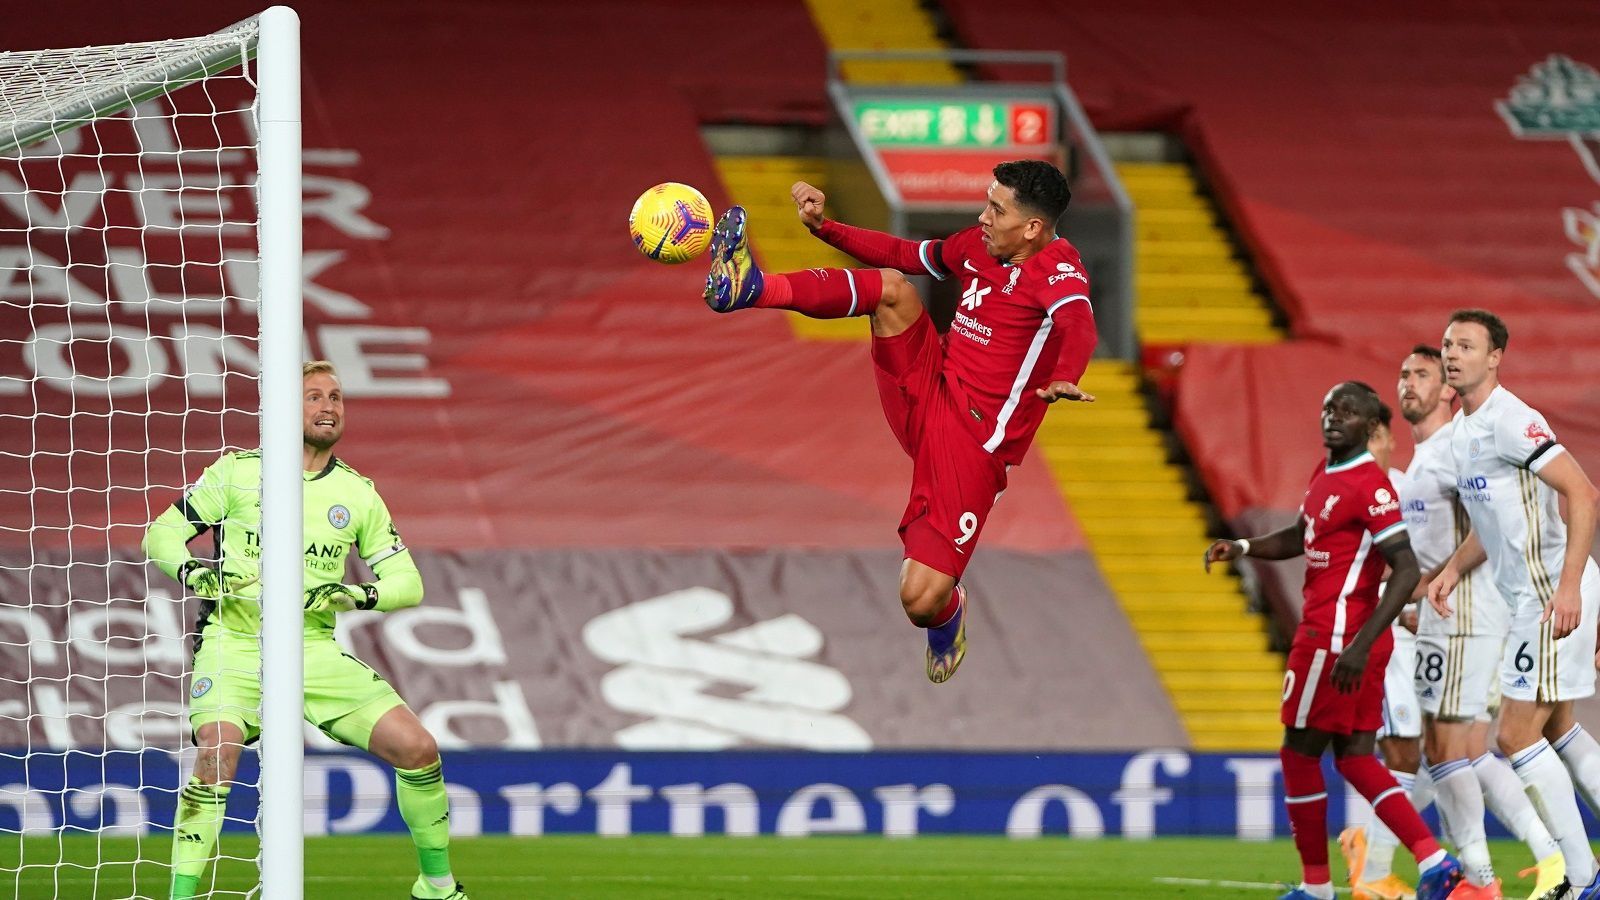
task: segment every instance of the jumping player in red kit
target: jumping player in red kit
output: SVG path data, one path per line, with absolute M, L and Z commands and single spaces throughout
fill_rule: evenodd
M 824 193 L 802 182 L 791 190 L 803 223 L 820 239 L 876 269 L 816 269 L 784 274 L 763 273 L 750 257 L 745 210 L 734 205 L 718 220 L 711 247 L 712 267 L 703 296 L 719 314 L 747 308 L 790 309 L 815 318 L 870 317 L 876 385 L 891 429 L 913 462 L 912 490 L 899 530 L 905 553 L 899 588 L 904 611 L 912 623 L 927 630 L 926 675 L 935 684 L 950 679 L 964 657 L 967 592 L 960 582 L 993 504 L 1006 487 L 1008 468 L 1021 462 L 1049 404 L 1059 400 L 1093 401 L 1077 387 L 1097 341 L 1086 276 L 1078 251 L 1054 230 L 1071 197 L 1065 177 L 1047 161 L 1025 160 L 998 164 L 978 225 L 941 240 L 913 241 L 824 219 Z M 958 279 L 963 292 L 948 334 L 941 338 L 906 274 Z
M 1461 879 L 1461 864 L 1441 848 L 1395 780 L 1374 754 L 1376 730 L 1382 725 L 1384 674 L 1393 643 L 1390 626 L 1421 578 L 1396 491 L 1368 448 L 1370 433 L 1388 416 L 1375 390 L 1356 381 L 1336 385 L 1325 397 L 1320 420 L 1328 459 L 1315 468 L 1296 523 L 1270 534 L 1245 540 L 1218 540 L 1207 549 L 1204 565 L 1247 557 L 1277 560 L 1306 556 L 1303 615 L 1289 652 L 1281 717 L 1286 730 L 1280 754 L 1287 805 L 1295 842 L 1303 863 L 1304 881 L 1279 900 L 1331 900 L 1335 897 L 1328 864 L 1327 797 L 1319 759 L 1331 745 L 1339 773 L 1371 803 L 1376 814 L 1415 855 L 1421 874 L 1416 892 L 1417 900 L 1443 900 Z M 1392 571 L 1380 601 L 1378 590 L 1386 562 Z

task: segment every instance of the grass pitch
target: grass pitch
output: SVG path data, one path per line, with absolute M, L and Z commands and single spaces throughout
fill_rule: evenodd
M 1147 841 L 926 836 L 904 841 L 877 837 L 705 838 L 557 836 L 522 838 L 496 836 L 453 840 L 451 861 L 474 900 L 657 898 L 665 900 L 879 900 L 1068 898 L 1088 900 L 1275 898 L 1279 882 L 1298 877 L 1298 861 L 1288 840 L 1260 843 L 1204 838 L 1164 838 Z M 166 899 L 168 836 L 158 833 L 144 839 L 77 836 L 0 841 L 0 896 L 19 900 Z M 414 850 L 405 835 L 320 837 L 306 841 L 306 900 L 406 900 L 415 869 Z M 255 884 L 255 863 L 225 860 L 216 870 L 214 897 L 246 897 Z M 1532 887 L 1516 879 L 1516 869 L 1528 864 L 1528 851 L 1519 844 L 1496 843 L 1492 849 L 1509 897 Z M 254 838 L 227 834 L 222 841 L 226 855 L 253 855 Z M 1395 871 L 1414 880 L 1415 869 L 1402 849 Z M 1336 846 L 1330 846 L 1336 877 L 1343 877 Z

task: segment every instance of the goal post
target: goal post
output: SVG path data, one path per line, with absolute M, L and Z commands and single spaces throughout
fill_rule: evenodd
M 265 900 L 300 900 L 303 883 L 303 627 L 302 594 L 304 590 L 302 444 L 293 439 L 303 434 L 301 359 L 302 326 L 301 285 L 301 129 L 299 21 L 293 10 L 278 5 L 261 14 L 258 185 L 260 228 L 262 471 L 262 601 L 263 715 L 262 784 L 275 787 L 261 793 L 262 874 Z
M 139 545 L 145 526 L 222 453 L 261 447 L 261 700 L 260 781 L 233 795 L 226 822 L 255 824 L 261 848 L 237 863 L 255 868 L 255 883 L 242 891 L 204 882 L 216 895 L 299 900 L 303 891 L 302 561 L 301 394 L 301 155 L 299 18 L 289 7 L 275 6 L 250 19 L 201 37 L 57 50 L 0 49 L 0 892 L 65 899 L 133 885 L 133 896 L 165 897 L 171 826 L 188 740 L 184 707 L 196 600 L 145 560 Z

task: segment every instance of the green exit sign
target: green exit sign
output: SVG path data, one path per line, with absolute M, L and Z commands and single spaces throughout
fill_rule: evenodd
M 855 120 L 868 142 L 879 147 L 962 147 L 1039 146 L 1053 143 L 1055 139 L 1054 107 L 1051 103 L 1011 101 L 976 102 L 935 100 L 856 101 Z

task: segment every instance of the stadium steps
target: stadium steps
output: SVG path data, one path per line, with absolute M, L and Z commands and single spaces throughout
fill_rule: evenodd
M 1282 333 L 1274 321 L 1271 306 L 1254 290 L 1251 272 L 1234 252 L 1215 208 L 1203 194 L 1190 166 L 1180 163 L 1121 162 L 1116 169 L 1137 209 L 1136 281 L 1139 293 L 1136 319 L 1140 338 L 1145 344 L 1176 345 L 1198 342 L 1256 343 L 1281 341 Z
M 1094 360 L 1084 378 L 1084 387 L 1097 397 L 1096 404 L 1051 413 L 1035 440 L 1083 529 L 1099 565 L 1178 712 L 1195 750 L 1267 750 L 1282 740 L 1277 718 L 1282 658 L 1269 651 L 1264 619 L 1248 610 L 1247 600 L 1232 573 L 1206 575 L 1201 564 L 1210 526 L 1204 507 L 1189 500 L 1189 482 L 1182 468 L 1170 462 L 1168 446 L 1146 407 L 1139 371 L 1131 362 Z
M 920 0 L 807 0 L 807 6 L 826 44 L 833 50 L 942 50 L 948 47 L 938 36 L 935 24 Z M 948 63 L 936 60 L 898 61 L 845 61 L 841 68 L 844 80 L 861 83 L 951 84 L 963 82 L 962 74 Z
M 721 179 L 731 201 L 745 207 L 752 248 L 760 265 L 767 271 L 786 272 L 816 267 L 857 267 L 855 260 L 814 238 L 800 222 L 790 192 L 795 181 L 806 181 L 827 193 L 828 188 L 825 162 L 819 158 L 782 156 L 721 156 L 714 159 Z M 868 333 L 865 322 L 857 319 L 816 320 L 794 313 L 787 314 L 795 334 L 803 339 L 864 340 Z

